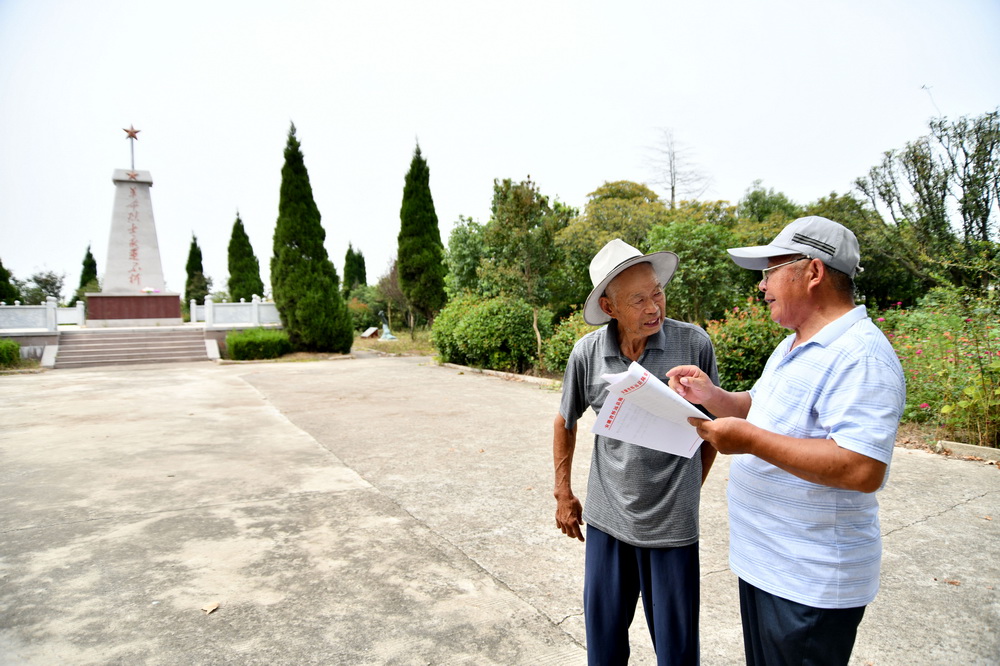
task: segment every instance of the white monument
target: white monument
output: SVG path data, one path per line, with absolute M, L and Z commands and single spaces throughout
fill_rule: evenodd
M 125 131 L 130 142 L 132 168 L 128 170 L 120 169 L 113 171 L 113 182 L 116 188 L 108 247 L 107 260 L 102 289 L 99 294 L 88 294 L 88 326 L 122 326 L 182 324 L 179 294 L 166 292 L 150 195 L 152 180 L 149 171 L 136 171 L 134 159 L 134 144 L 140 131 L 131 126 Z

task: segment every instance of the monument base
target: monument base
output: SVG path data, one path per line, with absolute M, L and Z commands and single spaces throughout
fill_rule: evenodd
M 183 325 L 180 306 L 180 295 L 168 293 L 148 294 L 115 294 L 96 293 L 87 295 L 87 327 L 121 327 Z

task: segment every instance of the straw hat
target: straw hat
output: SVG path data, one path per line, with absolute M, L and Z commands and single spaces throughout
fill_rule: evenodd
M 651 263 L 662 288 L 668 283 L 675 271 L 678 263 L 677 255 L 667 250 L 644 255 L 637 249 L 619 239 L 614 239 L 606 244 L 591 261 L 589 269 L 591 279 L 594 287 L 586 299 L 583 312 L 585 321 L 592 325 L 601 325 L 610 321 L 610 317 L 600 308 L 599 300 L 612 280 L 624 271 L 640 263 Z

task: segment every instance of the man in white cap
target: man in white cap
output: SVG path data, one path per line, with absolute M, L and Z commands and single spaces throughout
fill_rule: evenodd
M 698 512 L 701 485 L 717 453 L 707 445 L 689 459 L 604 437 L 595 436 L 585 509 L 573 492 L 570 481 L 579 418 L 589 407 L 599 412 L 608 393 L 601 374 L 624 372 L 634 360 L 658 378 L 678 364 L 691 364 L 712 381 L 718 381 L 714 351 L 708 335 L 698 326 L 665 318 L 663 288 L 675 271 L 678 257 L 669 251 L 644 254 L 617 238 L 601 249 L 589 265 L 593 288 L 584 305 L 584 320 L 593 325 L 608 324 L 580 339 L 572 350 L 565 374 L 560 409 L 554 425 L 556 524 L 567 536 L 586 542 L 584 608 L 589 663 L 626 664 L 630 653 L 628 633 L 640 595 L 659 664 L 697 664 L 699 659 L 698 632 L 699 603 Z M 586 521 L 586 540 L 580 528 Z
M 746 664 L 847 664 L 866 605 L 874 599 L 879 585 L 881 542 L 876 493 L 885 483 L 905 398 L 905 382 L 899 361 L 883 333 L 854 302 L 854 276 L 861 270 L 858 241 L 852 231 L 829 219 L 813 216 L 792 221 L 769 245 L 728 250 L 737 265 L 764 273 L 759 285 L 774 321 L 793 332 L 774 350 L 760 378 L 748 392 L 731 393 L 715 385 L 703 371 L 690 365 L 668 371 L 670 387 L 718 417 L 714 421 L 691 419 L 701 436 L 723 454 L 741 454 L 732 459 L 728 488 L 731 568 L 739 577 Z

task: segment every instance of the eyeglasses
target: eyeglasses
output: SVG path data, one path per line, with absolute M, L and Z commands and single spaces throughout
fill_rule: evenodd
M 762 278 L 759 283 L 759 287 L 763 288 L 766 286 L 771 272 L 779 268 L 804 260 L 811 260 L 811 257 L 805 256 L 797 259 L 794 259 L 762 270 Z

